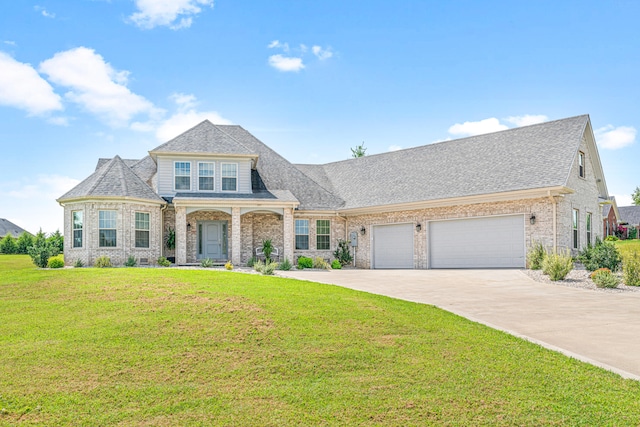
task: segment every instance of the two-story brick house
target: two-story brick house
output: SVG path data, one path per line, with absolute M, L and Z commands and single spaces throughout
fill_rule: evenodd
M 536 241 L 548 247 L 576 251 L 602 235 L 602 203 L 609 199 L 589 116 L 584 115 L 510 130 L 321 165 L 293 165 L 240 126 L 218 125 L 205 121 L 152 151 L 141 160 L 100 159 L 94 173 L 58 200 L 65 212 L 65 261 L 72 265 L 78 258 L 90 266 L 98 256 L 105 255 L 120 265 L 130 256 L 153 263 L 160 255 L 174 256 L 177 264 L 195 263 L 204 258 L 245 263 L 265 239 L 271 239 L 283 257 L 294 261 L 299 255 L 331 258 L 339 239 L 357 241 L 354 251 L 358 268 L 393 268 L 524 267 L 527 248 Z M 169 229 L 175 229 L 176 253 L 168 251 L 162 243 Z

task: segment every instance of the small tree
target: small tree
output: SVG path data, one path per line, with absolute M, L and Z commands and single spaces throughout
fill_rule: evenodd
M 268 264 L 272 261 L 270 257 L 272 252 L 273 252 L 272 239 L 268 239 L 263 241 L 262 251 L 263 251 L 265 258 L 265 263 Z
M 49 242 L 44 234 L 41 229 L 36 236 L 34 240 L 34 244 L 28 249 L 28 253 L 32 259 L 35 265 L 41 268 L 46 268 L 48 263 L 49 258 L 56 256 L 59 252 L 58 248 L 53 245 L 50 241 Z
M 631 196 L 633 200 L 633 204 L 637 206 L 640 205 L 640 186 L 637 186 Z
M 364 141 L 362 144 L 355 147 L 356 148 L 351 148 L 352 156 L 353 158 L 364 157 L 366 154 L 366 149 L 364 146 Z
M 0 253 L 5 254 L 13 254 L 17 253 L 17 247 L 15 239 L 10 233 L 7 233 L 0 241 Z
M 28 254 L 28 249 L 33 245 L 34 241 L 34 237 L 28 232 L 25 231 L 21 233 L 16 242 L 17 246 L 17 253 L 22 254 Z
M 349 241 L 340 239 L 338 242 L 338 246 L 333 254 L 334 256 L 340 263 L 343 266 L 350 264 L 353 260 L 350 249 L 349 245 Z
M 58 229 L 54 233 L 50 234 L 50 235 L 47 239 L 47 240 L 53 247 L 57 248 L 58 252 L 63 252 L 64 250 L 64 239 L 62 235 Z

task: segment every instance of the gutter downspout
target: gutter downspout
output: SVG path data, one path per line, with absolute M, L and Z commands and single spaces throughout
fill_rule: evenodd
M 557 253 L 557 204 L 555 198 L 552 196 L 550 190 L 549 193 L 549 198 L 551 202 L 552 206 L 552 218 L 553 240 L 553 249 L 554 253 Z
M 165 256 L 164 232 L 164 211 L 168 208 L 168 204 L 164 204 L 161 208 L 161 216 L 160 229 L 161 243 L 160 241 L 161 247 L 161 256 Z

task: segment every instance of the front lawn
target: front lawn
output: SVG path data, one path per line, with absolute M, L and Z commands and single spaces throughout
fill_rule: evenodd
M 36 270 L 25 256 L 0 256 L 0 425 L 232 425 L 236 426 L 339 425 L 638 425 L 640 421 L 640 384 L 430 306 L 310 282 L 229 272 L 139 268 Z
M 628 256 L 635 252 L 640 255 L 640 239 L 634 239 L 630 240 L 621 240 L 614 242 L 618 248 L 623 259 Z

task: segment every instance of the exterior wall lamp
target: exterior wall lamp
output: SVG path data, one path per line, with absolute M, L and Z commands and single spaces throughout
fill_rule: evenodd
M 420 223 L 417 223 L 416 227 L 416 231 L 419 232 L 421 231 L 422 227 Z
M 187 231 L 191 231 L 191 225 L 189 222 L 187 225 Z
M 535 214 L 532 214 L 529 219 L 530 219 L 530 224 L 533 225 L 534 225 L 536 221 L 536 217 Z
M 365 235 L 366 233 L 366 229 L 363 225 L 360 230 L 361 235 Z

